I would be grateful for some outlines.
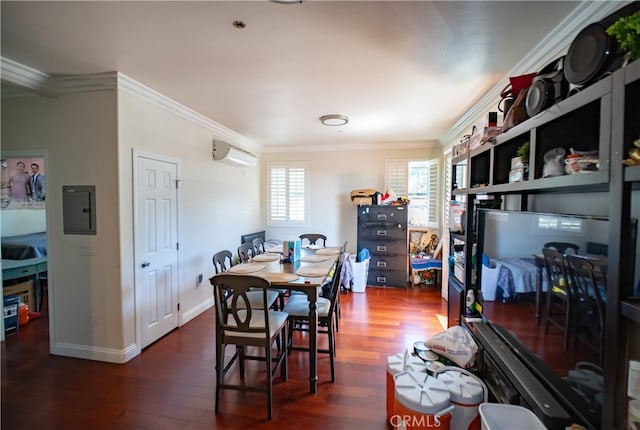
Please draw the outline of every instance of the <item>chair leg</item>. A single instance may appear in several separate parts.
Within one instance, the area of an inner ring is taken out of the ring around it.
[[[569,302],[567,300],[565,308],[566,309],[564,325],[564,333],[563,342],[564,350],[568,350],[569,342],[569,335],[571,323],[571,315]]]
[[[544,334],[548,334],[550,318],[551,317],[550,313],[551,309],[551,299],[552,294],[550,290],[548,290],[546,294],[545,309],[545,325]]]
[[[281,355],[284,355],[281,366],[280,373],[281,378],[284,382],[288,380],[288,367],[287,363],[288,361],[286,356],[288,355],[287,347],[288,329],[288,322],[284,328],[280,335],[278,335],[282,337],[282,344],[284,347],[280,352]]]
[[[267,376],[267,405],[268,419],[271,420],[272,418],[272,390],[273,374],[272,367],[271,344],[265,348],[265,357]]]
[[[331,376],[331,383],[335,382],[335,337],[334,328],[330,317],[329,322],[327,329],[330,360]]]
[[[245,346],[238,346],[240,345],[236,346],[237,351],[239,351],[239,358],[238,356],[239,362],[239,371],[241,379],[244,379],[245,369],[244,347]]]
[[[224,366],[224,345],[216,345],[216,377],[215,412],[216,414],[220,412],[220,405],[221,391],[222,391],[221,387],[223,382]]]

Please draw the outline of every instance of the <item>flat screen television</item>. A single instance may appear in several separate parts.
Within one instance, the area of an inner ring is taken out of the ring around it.
[[[568,242],[578,246],[578,255],[585,255],[604,263],[605,274],[608,250],[609,222],[607,218],[549,213],[479,209],[477,223],[478,244],[477,251],[483,262],[476,272],[482,295],[490,299],[482,300],[483,316],[493,324],[500,326],[508,336],[508,343],[516,343],[515,347],[536,374],[544,376],[554,385],[551,389],[560,393],[568,393],[575,398],[574,394],[588,404],[594,415],[599,416],[602,402],[602,386],[600,354],[600,342],[596,338],[584,340],[585,335],[576,344],[575,337],[571,335],[568,350],[564,349],[562,331],[553,325],[546,329],[545,302],[547,287],[546,277],[540,257],[544,246],[550,242]],[[629,234],[632,239],[632,249],[635,249],[637,222],[633,219]]]

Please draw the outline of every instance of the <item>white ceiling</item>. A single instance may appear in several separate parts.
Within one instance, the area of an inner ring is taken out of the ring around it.
[[[581,3],[574,1],[435,1],[332,1],[308,0],[300,4],[284,5],[268,1],[50,2],[11,2],[1,1],[1,56],[54,76],[118,71],[240,134],[266,149],[287,146],[391,142],[421,142],[437,140],[487,91],[504,80],[514,65]],[[343,127],[323,127],[317,118],[333,112],[350,116],[350,123]],[[234,20],[242,20],[247,26],[241,30],[232,26]]]

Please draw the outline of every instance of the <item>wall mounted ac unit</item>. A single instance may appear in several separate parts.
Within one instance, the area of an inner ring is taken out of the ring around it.
[[[251,167],[255,165],[257,161],[256,156],[244,150],[223,141],[217,140],[213,140],[212,155],[214,160],[225,162],[229,164]]]

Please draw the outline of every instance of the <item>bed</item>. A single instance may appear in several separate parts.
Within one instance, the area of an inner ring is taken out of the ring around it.
[[[1,250],[3,259],[18,260],[47,256],[47,241],[46,232],[37,232],[28,234],[3,237],[1,239]]]
[[[536,285],[538,273],[538,268],[535,263],[535,258],[501,258],[491,259],[490,268],[483,267],[483,272],[487,272],[496,271],[495,275],[487,273],[483,273],[483,290],[492,291],[498,293],[497,299],[504,299],[513,298],[519,294],[536,293]],[[546,291],[546,279],[542,275],[542,292]],[[484,285],[485,278],[491,283],[495,282],[495,286],[491,285]]]

